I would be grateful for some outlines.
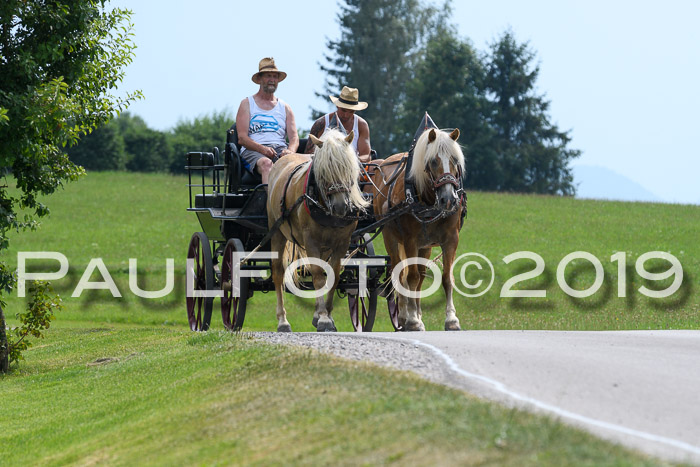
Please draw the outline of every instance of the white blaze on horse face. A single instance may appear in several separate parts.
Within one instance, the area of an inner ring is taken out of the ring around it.
[[[436,189],[436,200],[439,208],[445,210],[451,210],[457,202],[457,198],[456,187],[450,182],[444,183],[440,187]],[[451,174],[451,159],[449,154],[443,153],[439,153],[437,157],[441,165],[441,173],[436,176],[434,175],[436,181],[440,179],[447,174]]]
[[[450,156],[442,152],[439,156],[442,166],[442,174],[439,175],[447,174],[451,174],[450,160]],[[454,193],[454,187],[450,182],[442,186],[448,190],[448,195],[452,196]]]
[[[450,156],[444,153],[442,153],[438,155],[442,164],[442,174],[449,173],[450,173]]]

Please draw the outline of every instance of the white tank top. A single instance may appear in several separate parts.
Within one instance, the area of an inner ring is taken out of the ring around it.
[[[331,114],[325,114],[325,129],[333,128],[338,130],[347,135],[347,131],[346,130],[335,113]],[[353,115],[354,119],[353,126],[354,137],[352,143],[352,145],[357,155],[359,155],[358,146],[359,133],[358,128],[358,122],[359,120],[357,115]],[[329,115],[333,115],[335,117],[334,126],[331,126]]]
[[[284,102],[278,98],[278,103],[272,110],[264,110],[257,106],[253,96],[248,97],[250,112],[250,120],[248,133],[250,138],[254,141],[260,144],[274,146],[286,146],[285,135],[286,137],[286,107]]]

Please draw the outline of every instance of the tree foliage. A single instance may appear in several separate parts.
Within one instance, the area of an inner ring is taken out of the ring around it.
[[[548,112],[551,103],[535,91],[540,68],[535,63],[535,54],[527,44],[518,44],[512,32],[506,31],[485,54],[476,53],[469,41],[458,37],[454,26],[448,23],[450,8],[449,2],[442,8],[426,7],[417,1],[345,0],[337,19],[341,27],[339,40],[328,40],[327,64],[320,67],[327,74],[326,93],[337,93],[343,84],[359,88],[361,97],[371,105],[363,113],[370,126],[373,147],[383,156],[409,149],[411,140],[424,112],[428,111],[437,125],[461,129],[460,143],[464,146],[468,160],[467,183],[472,188],[499,191],[531,192],[570,195],[575,193],[569,162],[580,155],[580,151],[569,148],[571,137],[552,124]]]
[[[214,147],[223,148],[226,141],[226,133],[234,123],[234,115],[228,110],[213,112],[209,115],[200,116],[192,120],[180,120],[169,133],[169,142],[172,152],[169,169],[173,173],[184,173],[185,158],[186,152],[197,151],[209,151]]]
[[[459,142],[468,156],[467,185],[471,187],[478,187],[479,180],[483,179],[487,160],[491,158],[489,148],[492,132],[484,116],[485,109],[489,106],[484,91],[485,68],[478,54],[470,43],[459,38],[454,29],[445,27],[439,34],[435,34],[427,43],[424,52],[415,67],[413,77],[407,85],[406,98],[401,111],[401,127],[403,135],[400,141],[402,148],[409,148],[417,126],[427,110],[436,124],[442,127],[459,128],[461,133]]]
[[[327,41],[328,52],[325,57],[325,64],[320,67],[327,75],[324,93],[319,96],[337,95],[345,85],[359,89],[361,100],[369,102],[369,107],[361,113],[370,126],[372,146],[382,155],[389,155],[398,149],[396,138],[400,133],[397,119],[400,105],[403,100],[406,84],[412,75],[411,69],[429,33],[439,25],[442,19],[440,12],[450,10],[447,4],[440,10],[431,6],[425,6],[418,0],[343,0],[337,17],[340,27],[340,38]],[[316,117],[324,113],[315,111]]]
[[[182,119],[171,130],[163,131],[150,128],[142,118],[125,112],[80,140],[78,144],[68,150],[68,154],[71,160],[89,170],[126,170],[138,172],[157,172],[184,173],[185,153],[193,151],[210,151],[214,147],[222,149],[226,140],[226,131],[234,124],[234,116],[227,109],[188,120]]]
[[[75,180],[83,173],[82,168],[71,162],[63,149],[76,143],[78,139],[104,123],[138,97],[140,93],[132,93],[118,99],[110,93],[123,78],[123,68],[134,58],[128,11],[120,9],[106,10],[105,1],[87,0],[73,0],[69,2],[34,0],[4,0],[0,5],[0,140],[3,144],[0,165],[5,182],[0,185],[0,251],[8,247],[7,232],[12,229],[19,231],[36,227],[37,219],[48,214],[48,208],[38,201],[38,196],[51,194],[66,181]],[[13,289],[14,279],[5,265],[0,263],[0,295]],[[8,193],[8,178],[13,179],[20,195]],[[0,325],[4,326],[3,304],[0,300]],[[20,218],[17,212],[20,208],[32,213]],[[6,352],[9,346],[0,342],[0,350]]]
[[[127,166],[127,154],[125,148],[124,139],[116,119],[111,121],[104,125],[99,127],[91,133],[81,138],[78,143],[67,150],[68,155],[71,161],[87,170],[125,170]],[[124,113],[121,117],[128,113]]]
[[[32,346],[32,342],[26,338],[31,337],[39,339],[44,337],[44,331],[49,329],[51,321],[55,319],[54,312],[63,309],[62,301],[59,296],[54,295],[49,283],[42,281],[34,281],[29,290],[31,298],[29,302],[25,313],[17,313],[16,316],[21,325],[12,330],[12,335],[8,337],[9,350],[8,355],[9,360],[8,365],[23,359],[22,353]]]
[[[569,162],[580,155],[580,151],[566,148],[571,140],[567,132],[562,132],[551,122],[548,114],[550,102],[535,92],[539,66],[534,64],[535,54],[526,43],[518,44],[512,32],[506,31],[490,48],[488,59],[485,88],[492,106],[487,115],[489,123],[495,134],[492,145],[495,151],[496,159],[487,188],[496,190],[571,195],[576,192]]]

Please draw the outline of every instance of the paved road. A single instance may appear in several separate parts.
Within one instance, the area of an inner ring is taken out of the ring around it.
[[[483,397],[548,413],[600,435],[654,455],[673,460],[700,464],[700,331],[561,332],[557,331],[466,331],[454,333],[442,332],[404,333],[371,333],[374,338],[407,340],[429,350],[452,367],[454,385]]]

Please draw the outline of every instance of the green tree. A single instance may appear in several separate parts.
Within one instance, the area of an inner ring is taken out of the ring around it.
[[[401,112],[401,147],[408,148],[425,111],[427,111],[439,127],[460,128],[461,135],[459,142],[462,146],[467,157],[467,186],[474,188],[482,188],[481,182],[489,168],[489,161],[493,159],[493,152],[490,148],[491,130],[483,114],[488,106],[484,91],[485,72],[481,59],[469,41],[460,39],[453,27],[444,27],[429,40],[415,67],[415,75],[406,88],[406,95]]]
[[[441,9],[425,6],[418,0],[343,0],[339,5],[341,10],[337,17],[340,28],[340,39],[327,41],[328,52],[325,56],[325,62],[320,67],[327,75],[324,91],[319,96],[337,95],[344,85],[359,89],[361,100],[369,102],[369,107],[361,113],[370,126],[372,146],[383,157],[407,148],[400,147],[397,137],[401,133],[397,119],[400,105],[404,97],[406,83],[411,79],[416,58],[429,34],[443,21],[450,9],[448,2]],[[313,110],[316,118],[326,112]]]
[[[3,146],[0,161],[4,183],[0,184],[0,251],[7,249],[9,242],[7,231],[36,228],[38,219],[48,214],[48,208],[38,200],[38,196],[51,194],[66,181],[77,179],[83,172],[82,168],[72,163],[64,149],[76,143],[78,139],[104,123],[138,97],[140,93],[132,93],[118,99],[109,93],[123,78],[123,68],[134,58],[129,11],[120,9],[106,10],[104,0],[74,0],[67,2],[36,0],[4,0],[0,5],[0,138]],[[10,293],[16,278],[6,265],[0,261],[0,295]],[[0,335],[0,370],[6,371],[11,343],[6,335]],[[4,303],[0,302],[0,328],[5,329]],[[14,179],[18,194],[9,191],[8,178]],[[52,302],[48,294],[39,298],[50,306]],[[17,211],[21,208],[33,213],[20,217]],[[34,308],[45,310],[44,306],[35,303]]]
[[[87,170],[94,170],[98,171],[109,170],[126,170],[127,154],[123,137],[116,118],[87,135],[83,136],[77,144],[68,149],[68,154],[72,162],[83,167]]]
[[[222,150],[226,141],[226,132],[234,123],[234,117],[229,110],[215,111],[210,115],[205,115],[191,120],[180,120],[170,132],[169,139],[172,157],[170,161],[169,168],[172,173],[183,173],[186,162],[185,156],[188,152],[203,151],[211,151],[214,146]]]
[[[126,168],[131,171],[142,172],[164,172],[169,170],[169,164],[171,157],[171,153],[169,140],[166,134],[162,132],[148,128],[146,128],[140,131],[126,134],[124,138],[127,151],[130,157]]]
[[[529,47],[528,43],[518,44],[511,31],[507,31],[491,45],[487,63],[485,87],[491,106],[487,113],[487,119],[494,132],[492,146],[495,153],[495,160],[485,188],[502,191],[529,192],[569,195],[575,194],[570,161],[580,156],[581,151],[567,148],[571,140],[568,132],[562,132],[551,122],[548,114],[550,103],[543,95],[538,95],[535,90],[540,68],[534,62],[535,54]]]
[[[117,123],[124,141],[127,160],[126,168],[131,171],[140,172],[160,172],[167,171],[171,152],[167,134],[150,128],[140,116],[133,116],[126,112],[117,118]]]

